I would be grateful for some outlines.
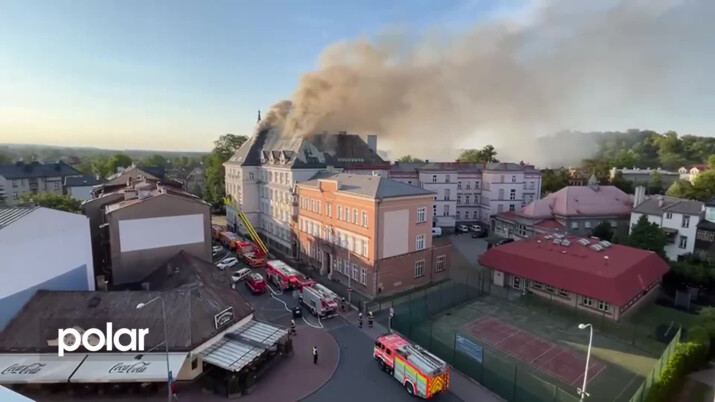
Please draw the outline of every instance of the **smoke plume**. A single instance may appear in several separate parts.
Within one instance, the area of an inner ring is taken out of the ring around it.
[[[590,1],[563,0],[536,3],[515,16],[487,19],[462,32],[435,32],[416,39],[407,33],[394,33],[373,39],[355,39],[334,44],[323,51],[316,70],[303,75],[291,101],[283,101],[273,107],[261,126],[280,127],[285,135],[305,136],[326,130],[379,134],[381,148],[387,146],[393,158],[408,154],[425,158],[450,160],[458,155],[460,149],[495,144],[501,158],[516,158],[542,164],[587,155],[590,149],[584,144],[551,143],[543,155],[535,155],[536,137],[566,129],[624,129],[637,126],[652,128],[679,101],[674,95],[688,92],[715,93],[715,83],[704,71],[712,65],[715,31],[709,17],[715,15],[715,0],[660,1],[656,0]]]

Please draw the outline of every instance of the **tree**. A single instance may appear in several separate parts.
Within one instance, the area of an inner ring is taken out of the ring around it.
[[[694,198],[694,192],[693,185],[687,180],[682,179],[678,179],[666,190],[666,195],[673,197],[687,199]]]
[[[546,169],[542,171],[542,196],[555,192],[567,186],[569,181],[569,176],[568,172],[564,169],[553,170],[551,169]]]
[[[597,237],[602,240],[610,241],[614,237],[614,233],[612,229],[611,222],[604,220],[594,227],[592,231],[591,235]]]
[[[5,164],[11,164],[13,161],[12,157],[9,155],[4,153],[0,153],[0,165]]]
[[[242,144],[248,140],[248,137],[231,134],[225,134],[221,136],[214,142],[215,146],[213,152],[220,154],[224,158],[224,162],[230,158],[233,154]]]
[[[110,158],[107,162],[107,166],[106,170],[108,170],[110,175],[117,172],[118,167],[125,168],[131,165],[133,161],[130,157],[124,154],[117,153]]]
[[[474,149],[469,149],[465,150],[460,154],[459,161],[462,162],[481,163],[485,163],[500,162],[496,157],[497,153],[492,145],[488,145],[480,150]]]
[[[693,198],[706,202],[715,197],[715,170],[709,169],[697,175],[693,182]]]
[[[656,223],[650,223],[646,215],[642,215],[632,229],[627,241],[627,245],[638,248],[653,251],[662,256],[665,256],[664,248],[668,241],[667,235],[665,233]]]
[[[116,172],[116,169],[112,169],[109,162],[110,162],[108,157],[104,155],[99,155],[93,158],[91,162],[92,170],[95,174],[105,178]]]
[[[206,183],[203,194],[203,199],[215,206],[222,205],[225,194],[225,175],[223,165],[244,142],[249,139],[245,136],[238,136],[231,134],[225,134],[214,142],[215,147],[210,154],[206,157],[204,162],[205,168]]]
[[[167,167],[168,165],[168,159],[163,156],[159,154],[154,154],[142,160],[142,164],[145,166],[156,166]]]
[[[582,162],[582,168],[585,172],[589,172],[595,176],[601,184],[609,182],[610,178],[610,165],[608,161],[603,159],[584,159]]]
[[[651,174],[647,188],[648,194],[661,194],[663,190],[663,186],[662,177],[660,173],[654,170]]]
[[[419,163],[424,162],[424,161],[418,158],[415,158],[410,155],[405,155],[398,159],[397,162],[412,163]]]
[[[628,194],[632,194],[634,191],[633,183],[630,181],[625,179],[621,171],[617,171],[611,179],[610,184],[618,188],[622,191]]]
[[[640,166],[642,158],[631,149],[621,149],[618,153],[611,161],[611,166],[619,168],[626,168],[636,166]]]
[[[41,193],[29,194],[22,197],[22,202],[30,202],[43,207],[76,213],[81,212],[81,201],[71,198],[70,196],[51,192],[39,192]]]

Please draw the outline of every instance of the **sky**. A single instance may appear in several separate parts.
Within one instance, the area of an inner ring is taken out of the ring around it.
[[[328,0],[198,1],[1,0],[0,8],[0,143],[24,143],[128,149],[208,151],[217,137],[225,133],[252,134],[258,109],[266,110],[276,101],[290,97],[301,75],[315,67],[319,55],[326,46],[345,39],[374,36],[395,29],[419,32],[440,27],[449,29],[463,27],[497,14],[510,12],[523,6],[523,0],[490,1],[460,0],[378,0],[342,1]]]

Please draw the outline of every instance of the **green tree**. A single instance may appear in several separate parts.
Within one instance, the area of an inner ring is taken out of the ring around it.
[[[91,160],[91,168],[93,172],[101,177],[107,177],[116,172],[110,165],[108,156],[102,155],[98,155]]]
[[[662,177],[660,173],[656,171],[651,173],[647,188],[648,194],[661,194],[663,190],[663,186]]]
[[[697,175],[693,182],[693,198],[695,198],[706,202],[715,197],[715,169],[709,169]]]
[[[468,149],[463,151],[460,155],[458,160],[461,162],[482,163],[500,162],[496,159],[497,153],[495,149],[492,145],[488,145],[479,150],[475,149]]]
[[[665,256],[664,249],[668,241],[667,235],[665,233],[656,223],[652,223],[648,221],[647,215],[642,215],[633,227],[627,241],[627,245],[638,248],[653,251],[662,256]]]
[[[610,179],[610,165],[608,161],[603,159],[586,159],[582,161],[582,169],[585,171],[595,175],[599,182],[600,183],[608,183]]]
[[[592,229],[591,235],[597,237],[602,240],[606,240],[609,241],[613,238],[614,234],[610,221],[602,221]]]
[[[132,158],[127,155],[118,153],[109,158],[107,162],[107,167],[106,169],[110,172],[109,175],[116,173],[118,168],[126,168],[132,164]]]
[[[693,186],[688,180],[680,179],[674,182],[666,191],[666,195],[673,197],[687,199],[694,198],[694,191]]]
[[[212,152],[218,153],[224,158],[224,162],[230,158],[233,154],[242,144],[248,140],[248,137],[240,135],[229,134],[225,134],[221,136],[214,143],[215,146]]]
[[[5,164],[10,164],[13,162],[13,158],[8,154],[2,153],[0,153],[0,165]]]
[[[203,199],[215,206],[222,205],[225,194],[225,174],[223,165],[244,142],[249,139],[245,136],[239,136],[231,134],[224,134],[214,143],[215,147],[210,154],[206,157],[204,161],[206,181],[203,194]]]
[[[159,154],[154,154],[142,160],[142,164],[145,166],[156,166],[167,167],[169,163],[168,162],[167,158]]]
[[[617,154],[611,161],[611,166],[619,168],[627,168],[641,165],[642,158],[635,151],[631,149],[621,149]]]
[[[557,191],[567,186],[569,181],[569,176],[568,172],[564,169],[559,169],[555,170],[549,169],[544,169],[542,172],[542,196],[544,196]]]
[[[22,202],[30,202],[43,207],[55,209],[70,212],[77,213],[81,212],[81,201],[71,198],[70,196],[51,192],[39,192],[41,193],[29,194],[22,197]]]
[[[624,192],[631,195],[634,191],[633,183],[630,181],[625,179],[621,171],[617,171],[614,175],[610,180],[611,185],[615,186]]]
[[[421,159],[413,157],[410,155],[405,155],[398,159],[397,162],[412,163],[416,163],[425,162]]]

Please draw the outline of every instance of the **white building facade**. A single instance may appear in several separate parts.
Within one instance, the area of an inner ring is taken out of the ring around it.
[[[6,324],[38,290],[95,290],[95,284],[89,223],[89,219],[82,215],[40,207],[34,208],[11,207],[0,209],[0,273],[2,280],[0,284],[0,329]]]

